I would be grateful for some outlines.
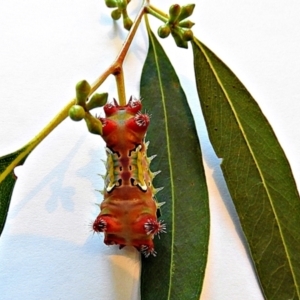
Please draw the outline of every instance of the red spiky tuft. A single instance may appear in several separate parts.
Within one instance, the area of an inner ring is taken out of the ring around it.
[[[131,130],[137,133],[145,135],[143,134],[145,134],[150,122],[150,119],[148,115],[146,114],[142,114],[141,112],[137,112],[134,117],[130,118],[126,123],[126,126]]]
[[[126,104],[126,109],[129,113],[134,114],[138,113],[141,109],[142,108],[141,101],[137,99],[133,99],[132,96],[129,100],[127,106]]]
[[[154,257],[158,254],[157,253],[154,249],[153,247],[149,247],[148,245],[142,245],[139,250],[140,250],[141,253],[144,254],[144,255],[146,258],[150,256],[151,255],[155,256]]]
[[[145,230],[148,235],[150,234],[154,234],[154,235],[162,233],[166,233],[166,227],[165,222],[164,224],[162,220],[160,221],[158,221],[154,219],[149,219],[145,222],[144,226]]]
[[[93,224],[93,228],[94,232],[104,232],[107,228],[107,224],[105,220],[101,217],[98,217]]]
[[[107,118],[100,118],[100,120],[102,124],[103,128],[102,127],[103,133],[103,137],[110,135],[110,134],[116,130],[117,130],[118,124],[117,126],[116,122]]]
[[[115,99],[113,99],[113,104],[112,102],[108,103],[104,106],[104,111],[107,117],[114,115],[119,109],[120,106],[119,105]]]

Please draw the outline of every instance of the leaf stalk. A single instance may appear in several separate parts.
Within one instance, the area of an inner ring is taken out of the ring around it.
[[[151,5],[150,4],[147,8],[146,6],[146,11],[147,13],[152,15],[153,16],[165,23],[168,21],[168,15],[161,11],[155,7]]]

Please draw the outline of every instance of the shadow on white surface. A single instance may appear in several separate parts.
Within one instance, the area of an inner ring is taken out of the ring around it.
[[[0,288],[2,300],[23,299],[35,300],[42,299],[89,299],[112,300],[119,299],[130,300],[137,299],[139,291],[138,283],[139,253],[134,249],[119,250],[118,247],[107,247],[97,238],[89,238],[84,245],[80,246],[70,242],[46,237],[23,235],[8,236],[1,240],[1,255],[7,259],[1,262],[0,269]],[[9,248],[4,246],[9,243]]]

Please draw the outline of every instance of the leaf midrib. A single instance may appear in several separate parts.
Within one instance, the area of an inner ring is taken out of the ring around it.
[[[218,75],[212,64],[210,59],[201,45],[195,38],[194,41],[199,47],[203,53],[208,62],[210,67],[226,98],[234,114],[236,120],[240,128],[245,141],[248,148],[255,163],[257,169],[262,180],[263,186],[264,186],[270,202],[271,207],[278,225],[279,230],[280,234],[287,257],[290,268],[297,292],[298,297],[300,298],[300,293],[299,289],[292,265],[288,249],[282,232],[282,228],[281,223],[280,223],[274,206],[273,205],[272,199],[273,199],[267,186],[265,178],[261,169],[258,163],[255,155],[254,152],[251,147],[246,134],[238,116],[233,104],[232,103],[229,96]]]
[[[165,97],[162,80],[160,74],[160,67],[157,54],[155,45],[153,41],[152,33],[147,22],[147,27],[153,48],[156,66],[157,66],[157,71],[159,83],[161,93],[165,120],[166,141],[167,145],[169,167],[170,173],[171,188],[172,202],[173,203],[172,208],[172,238],[171,255],[170,270],[169,275],[170,273],[169,285],[168,294],[168,298],[169,300],[171,295],[172,279],[172,269],[174,254],[174,233],[175,221],[174,214],[175,216],[174,202],[175,198],[174,193],[174,187],[173,172],[171,156],[171,152],[169,133],[168,119],[167,115]]]

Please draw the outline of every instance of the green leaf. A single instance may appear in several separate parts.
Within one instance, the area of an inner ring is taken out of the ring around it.
[[[0,157],[0,236],[2,232],[6,221],[6,220],[11,198],[13,191],[17,178],[14,173],[14,168],[23,164],[28,155],[27,147],[23,148],[10,154]]]
[[[194,62],[198,91],[211,142],[218,156],[223,159],[221,166],[251,252],[263,291],[267,299],[300,299],[300,205],[299,196],[288,161],[272,129],[255,101],[243,85],[224,63],[199,41],[195,39],[193,43]]]
[[[142,74],[140,91],[144,108],[151,113],[151,122],[147,137],[150,141],[149,155],[158,154],[150,166],[153,171],[162,170],[161,174],[154,179],[154,187],[164,186],[163,190],[158,193],[158,202],[166,202],[161,208],[162,218],[167,224],[167,234],[161,234],[160,239],[155,239],[155,248],[158,256],[142,259],[141,296],[143,300],[193,299],[198,300],[201,292],[208,251],[209,225],[209,216],[208,195],[200,148],[194,121],[185,96],[175,72],[168,58],[152,32],[148,28],[149,34],[149,48]]]

